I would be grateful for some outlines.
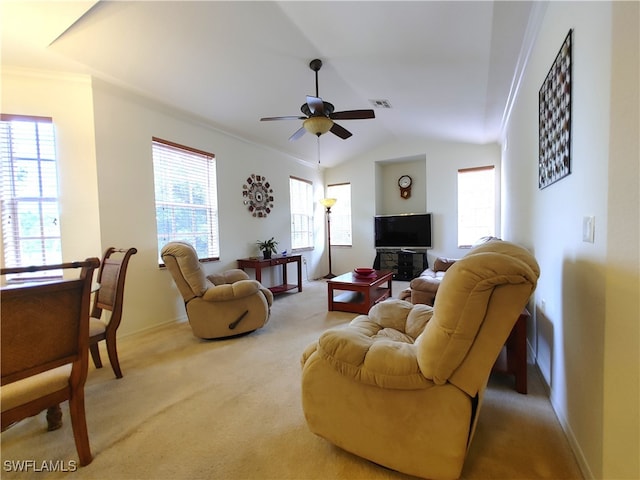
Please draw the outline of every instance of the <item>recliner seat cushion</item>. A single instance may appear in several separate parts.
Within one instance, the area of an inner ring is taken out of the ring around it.
[[[419,367],[414,343],[433,314],[432,308],[425,305],[416,305],[400,300],[388,300],[373,307],[367,316],[361,315],[352,320],[347,328],[337,328],[326,331],[319,339],[317,346],[318,354],[342,374],[363,383],[385,388],[404,389],[426,388],[432,386],[432,382],[425,378]]]

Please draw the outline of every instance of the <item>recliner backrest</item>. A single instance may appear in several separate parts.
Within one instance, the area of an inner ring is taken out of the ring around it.
[[[473,397],[482,386],[492,366],[518,317],[534,290],[539,276],[539,267],[533,256],[524,248],[508,242],[494,241],[475,248],[448,270],[439,288],[434,307],[434,314],[418,341],[418,361],[423,374],[438,384],[453,383]]]
[[[196,250],[193,246],[185,242],[171,242],[162,247],[161,256],[167,268],[171,273],[178,288],[186,303],[193,298],[202,296],[213,285],[207,278],[200,264]]]

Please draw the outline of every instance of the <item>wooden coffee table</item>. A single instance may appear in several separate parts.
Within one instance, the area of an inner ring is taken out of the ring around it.
[[[328,289],[328,311],[335,311],[333,310],[364,314],[368,313],[369,309],[377,303],[391,297],[392,293],[392,287],[393,271],[376,270],[373,275],[365,277],[358,276],[353,272],[343,274],[327,281]]]

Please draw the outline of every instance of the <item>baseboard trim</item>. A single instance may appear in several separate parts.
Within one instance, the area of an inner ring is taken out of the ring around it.
[[[561,406],[557,404],[554,400],[553,390],[545,378],[541,370],[536,357],[532,348],[527,340],[528,351],[533,360],[534,372],[539,378],[544,388],[554,413],[563,431],[571,449],[576,459],[576,461],[584,479],[592,480],[596,478],[590,468],[587,460]]]
[[[120,335],[118,335],[118,339],[129,339],[136,336],[140,335],[144,335],[159,329],[172,325],[188,322],[188,318],[184,315],[179,317],[172,319],[137,330]]]

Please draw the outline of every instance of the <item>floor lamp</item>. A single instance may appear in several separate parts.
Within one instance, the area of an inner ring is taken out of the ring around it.
[[[329,269],[329,273],[323,278],[328,279],[334,278],[336,276],[332,273],[331,250],[330,224],[330,218],[331,208],[335,205],[337,198],[325,198],[319,201],[326,208],[327,226],[327,239],[328,251]]]

